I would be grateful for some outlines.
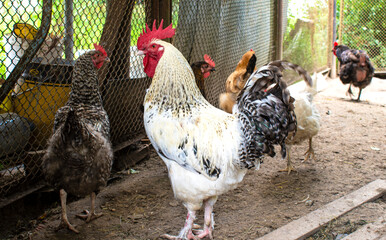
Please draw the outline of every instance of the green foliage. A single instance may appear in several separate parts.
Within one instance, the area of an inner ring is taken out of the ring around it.
[[[144,4],[136,4],[134,7],[133,11],[133,15],[131,24],[132,28],[131,33],[131,40],[130,42],[131,46],[135,46],[137,43],[138,38],[142,32],[144,27],[146,23],[145,8]]]
[[[74,44],[74,51],[93,48],[93,43],[97,43],[100,40],[105,22],[107,10],[106,9],[106,0],[73,0],[74,6],[73,16],[74,22],[73,26],[74,36],[73,34]],[[31,0],[27,1],[19,0],[3,0],[0,3],[0,14],[2,18],[0,22],[0,39],[4,39],[4,36],[11,33],[15,23],[23,22],[28,23],[39,29],[41,22],[42,0]],[[65,0],[53,0],[52,16],[50,34],[56,36],[64,38],[65,32]],[[131,26],[132,25],[130,45],[135,46],[138,38],[144,27],[146,22],[145,7],[142,1],[138,1],[133,10]],[[6,66],[3,63],[6,58],[7,54],[4,49],[3,41],[0,41],[0,62],[0,78],[5,79]],[[178,15],[178,6],[179,0],[173,0],[173,7],[176,11],[173,11],[173,27],[177,27]]]
[[[365,50],[369,55],[373,63],[375,68],[386,68],[386,22],[384,21],[386,9],[386,0],[344,0],[343,21],[342,37],[337,35],[341,39],[340,43],[347,45],[351,48]],[[338,14],[337,18],[339,19],[340,13],[341,0],[337,0],[337,4],[338,10],[337,9]],[[338,30],[341,23],[337,20]]]
[[[99,42],[105,21],[106,16],[106,6],[105,1],[83,0],[74,0],[74,9],[73,13],[74,19],[74,51],[81,49],[89,49],[93,48],[93,43]],[[0,78],[5,78],[5,67],[3,63],[5,59],[7,54],[4,50],[4,36],[11,33],[15,23],[23,22],[28,23],[39,29],[41,23],[42,1],[34,0],[27,1],[17,0],[3,0],[0,4],[2,4],[0,12],[2,19],[0,22],[0,39],[2,39],[0,47],[1,47],[0,61],[3,62],[0,66]],[[65,34],[64,30],[65,12],[65,0],[55,0],[53,3],[51,25],[49,34],[63,38]]]
[[[321,67],[326,66],[327,62],[327,29],[328,7],[324,1],[320,0],[307,1],[301,2],[293,0],[289,0],[288,11],[288,17],[287,15],[288,22],[283,44],[283,59],[290,61],[299,65],[311,72]]]

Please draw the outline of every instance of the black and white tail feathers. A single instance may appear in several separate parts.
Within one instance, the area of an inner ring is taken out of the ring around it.
[[[303,76],[305,80],[308,84],[312,85],[312,79],[304,69],[297,65],[284,61],[274,61],[262,67],[253,73],[238,96],[236,109],[243,133],[243,138],[239,152],[241,161],[237,163],[240,167],[249,168],[255,167],[261,161],[255,161],[261,159],[265,153],[272,157],[275,155],[274,146],[277,144],[281,146],[281,154],[282,158],[286,158],[286,154],[285,140],[290,132],[296,132],[296,117],[294,111],[294,100],[291,96],[287,88],[287,83],[282,80],[282,69],[293,69]],[[273,87],[269,88],[273,83]]]
[[[284,60],[275,60],[277,61],[273,61],[268,64],[269,65],[278,67],[281,71],[286,70],[292,70],[296,72],[301,76],[302,76],[306,84],[310,87],[312,87],[313,83],[311,76],[309,75],[307,71],[300,66]],[[287,82],[288,86],[289,85],[293,82]]]

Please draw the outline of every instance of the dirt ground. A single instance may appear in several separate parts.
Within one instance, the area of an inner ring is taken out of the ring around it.
[[[320,112],[322,120],[320,132],[314,139],[315,159],[303,162],[308,143],[306,142],[292,148],[292,158],[297,171],[289,174],[277,171],[287,164],[278,158],[266,158],[259,171],[250,170],[238,188],[219,197],[214,210],[215,223],[214,239],[256,239],[290,222],[379,178],[385,179],[386,174],[386,80],[374,79],[371,85],[362,91],[362,102],[350,101],[345,94],[348,86],[342,84],[337,78],[321,84],[321,90],[313,100]],[[55,227],[59,224],[60,214],[59,204],[45,213],[37,219],[32,219],[35,229],[19,233],[14,239],[147,239],[158,239],[162,233],[177,234],[183,226],[186,215],[186,208],[174,198],[165,167],[161,160],[152,150],[150,158],[134,167],[135,173],[122,172],[115,175],[121,178],[101,191],[97,199],[98,211],[105,213],[102,217],[87,224],[73,215],[89,207],[89,198],[73,202],[68,205],[69,219],[81,233],[76,234],[65,229],[55,232]],[[344,216],[337,227],[314,235],[311,239],[335,239],[336,234],[352,232],[359,226],[377,219],[385,213],[386,202],[384,197],[373,202],[365,204]],[[199,212],[196,223],[203,224],[203,212]]]

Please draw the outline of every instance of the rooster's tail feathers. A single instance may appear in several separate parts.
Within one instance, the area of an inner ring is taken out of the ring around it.
[[[287,105],[291,105],[291,98],[289,90],[287,88],[287,83],[282,80],[282,74],[281,70],[278,66],[274,65],[268,64],[255,71],[248,80],[245,86],[242,90],[238,96],[238,104],[241,103],[241,99],[245,98],[246,95],[258,95],[261,97],[269,93],[274,95],[280,99]],[[271,84],[275,84],[275,87],[269,88]],[[252,98],[258,98],[257,96]]]
[[[249,168],[257,166],[256,160],[259,160],[265,153],[271,156],[275,156],[274,145],[279,144],[281,147],[282,158],[285,158],[286,154],[285,140],[289,132],[296,132],[296,117],[294,111],[294,100],[291,96],[287,87],[287,83],[282,80],[282,73],[279,67],[272,65],[266,65],[253,73],[240,93],[237,100],[237,105],[235,109],[238,116],[243,134],[243,141],[239,152],[240,160],[238,163],[240,167]],[[275,85],[271,88],[268,87],[273,84]]]
[[[273,61],[268,64],[269,65],[278,67],[281,71],[286,70],[293,70],[299,74],[301,76],[302,76],[306,84],[311,87],[313,86],[313,81],[311,77],[305,69],[304,69],[300,66],[284,60],[275,60],[277,61]]]

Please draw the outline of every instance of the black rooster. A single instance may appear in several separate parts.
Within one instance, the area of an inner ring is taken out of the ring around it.
[[[334,42],[334,46],[332,50],[334,54],[338,59],[340,63],[340,67],[339,76],[343,84],[349,84],[349,88],[347,92],[351,97],[353,94],[351,89],[351,85],[360,88],[358,96],[357,101],[361,101],[360,100],[361,93],[363,88],[367,87],[371,82],[372,78],[374,75],[374,69],[366,52],[362,50],[358,50],[352,49],[345,45],[340,45],[336,42]]]

